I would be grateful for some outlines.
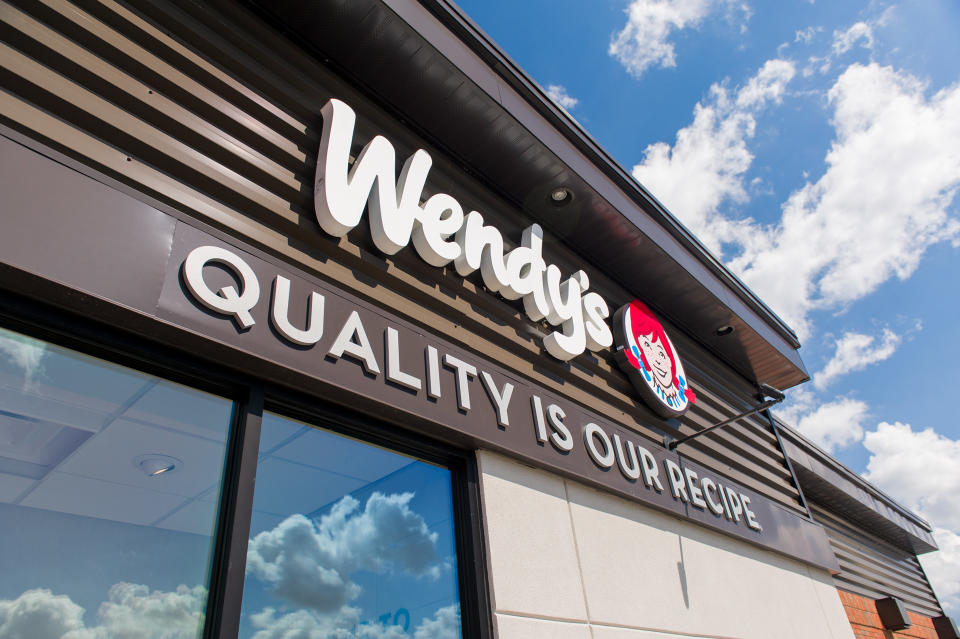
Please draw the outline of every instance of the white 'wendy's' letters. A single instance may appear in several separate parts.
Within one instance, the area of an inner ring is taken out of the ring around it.
[[[433,158],[421,148],[408,158],[396,178],[396,151],[390,142],[380,134],[369,141],[350,168],[350,155],[356,119],[354,111],[344,102],[331,98],[322,109],[323,127],[314,189],[316,217],[323,231],[340,238],[359,224],[365,209],[369,209],[369,223],[374,244],[385,254],[393,255],[412,241],[417,252],[429,264],[440,268],[452,262],[459,275],[466,276],[479,269],[485,286],[508,300],[522,299],[527,316],[534,321],[546,320],[560,329],[545,337],[544,346],[552,356],[565,362],[588,349],[596,351],[611,347],[613,335],[605,320],[610,315],[606,302],[595,292],[588,293],[589,281],[583,270],[564,280],[558,267],[546,264],[542,256],[543,230],[536,223],[524,230],[520,245],[505,253],[503,237],[497,228],[485,225],[480,212],[465,212],[453,196],[438,192],[421,204],[422,196]]]

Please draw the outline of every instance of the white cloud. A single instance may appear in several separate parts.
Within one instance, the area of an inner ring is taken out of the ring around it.
[[[753,159],[746,143],[754,135],[758,111],[769,103],[779,103],[794,72],[793,63],[783,60],[768,60],[746,84],[732,93],[722,84],[713,84],[708,99],[695,105],[693,123],[678,132],[673,147],[663,141],[645,148],[643,161],[633,168],[633,176],[643,184],[712,250],[719,255],[725,242],[739,242],[756,235],[749,220],[732,220],[717,213],[717,207],[726,200],[743,201],[747,199],[743,178]]]
[[[795,426],[802,414],[812,411],[816,401],[815,395],[808,384],[789,389],[786,393],[786,400],[775,408],[774,411],[780,419],[791,426]]]
[[[763,107],[769,102],[780,104],[788,82],[793,78],[795,71],[793,63],[786,60],[775,59],[766,61],[757,74],[748,80],[747,84],[737,92],[736,101],[736,111],[741,112],[752,111]]]
[[[569,95],[565,87],[561,85],[552,84],[547,87],[547,93],[550,98],[565,110],[571,110],[578,104],[579,100]]]
[[[631,74],[638,78],[651,66],[659,66],[663,68],[676,67],[674,44],[668,40],[672,32],[691,27],[696,27],[711,10],[714,3],[710,0],[634,0],[627,9],[628,20],[626,25],[611,41],[608,52],[619,60]]]
[[[454,605],[438,609],[433,618],[424,619],[414,632],[413,639],[459,639],[461,635],[461,628],[459,606]]]
[[[804,337],[809,334],[808,313],[816,308],[836,308],[862,298],[893,277],[905,280],[914,272],[927,248],[937,242],[957,240],[960,226],[948,213],[960,181],[960,85],[947,88],[927,99],[924,85],[910,75],[885,66],[853,64],[838,79],[829,92],[836,138],[826,157],[827,170],[819,180],[795,191],[784,205],[780,223],[772,228],[750,228],[754,240],[742,242],[743,252],[729,263],[732,269]],[[722,228],[726,221],[711,220],[710,225]]]
[[[337,569],[341,561],[336,555],[335,545],[328,540],[328,535],[319,534],[312,521],[301,515],[292,515],[279,524],[273,530],[260,533],[250,541],[247,560],[247,569],[249,574],[274,585],[274,594],[298,606],[326,612],[338,610],[360,594],[360,587],[349,580],[349,572],[343,574]]]
[[[273,608],[267,608],[250,616],[251,623],[256,630],[251,639],[396,639],[407,638],[400,626],[384,626],[380,624],[368,625],[359,625],[359,609],[347,606],[338,611],[329,613],[317,613],[305,608],[277,616],[277,611]]]
[[[866,22],[861,21],[854,24],[845,31],[834,31],[834,39],[832,47],[834,55],[840,55],[852,49],[855,44],[862,40],[864,41],[862,46],[867,49],[872,49],[874,42],[873,30],[871,25]]]
[[[795,38],[794,43],[798,42],[809,43],[814,38],[816,34],[824,31],[822,26],[815,27],[811,26],[803,30],[797,30],[795,33]]]
[[[55,595],[48,589],[35,589],[26,591],[14,600],[0,600],[0,637],[43,639],[60,639],[69,632],[81,628],[83,624],[84,609],[72,601],[69,597],[62,595]]]
[[[43,361],[46,351],[46,346],[44,342],[14,333],[0,330],[0,354],[12,363],[23,372],[27,386],[43,372]]]
[[[916,509],[938,525],[960,532],[960,441],[949,439],[929,428],[915,433],[909,424],[880,422],[875,431],[867,433],[864,438],[864,446],[872,453],[863,477],[911,508]]]
[[[861,47],[872,53],[875,42],[875,30],[886,25],[890,20],[895,7],[891,5],[879,16],[869,20],[855,23],[845,30],[834,30],[832,44],[829,51],[824,56],[809,56],[807,65],[802,72],[804,77],[810,77],[817,71],[821,74],[828,73],[838,58],[850,51],[859,43]],[[808,34],[813,37],[809,30],[804,32],[797,31],[797,38],[809,42]],[[822,31],[823,27],[819,27],[817,31]]]
[[[68,635],[63,639],[123,639],[147,636],[163,637],[167,639],[193,639],[198,635],[203,623],[206,589],[200,586],[189,588],[181,584],[174,592],[152,591],[145,585],[126,583],[118,583],[111,587],[107,601],[101,604],[98,613],[100,627],[73,635]]]
[[[278,616],[276,609],[268,608],[250,616],[251,623],[257,630],[251,639],[411,639],[401,626],[359,621],[359,609],[347,607],[335,614],[322,614],[303,609]],[[457,639],[461,636],[459,606],[451,605],[437,610],[433,617],[423,619],[412,634],[412,639]]]
[[[828,55],[823,57],[813,56],[808,57],[808,63],[803,69],[801,74],[805,77],[810,77],[816,72],[822,74],[826,74],[832,68],[833,56]]]
[[[796,429],[828,452],[832,452],[861,440],[863,436],[863,425],[868,413],[868,406],[862,401],[850,398],[840,398],[830,402],[822,403],[815,402],[812,394],[808,390],[804,393],[796,392],[791,395],[796,398],[793,405],[777,411],[778,416],[786,423],[794,425]]]
[[[324,639],[335,630],[336,624],[326,623],[326,614],[322,617],[308,610],[302,609],[279,616],[274,608],[268,607],[259,612],[250,615],[250,623],[256,630],[251,639]],[[357,622],[354,618],[345,622],[343,627],[351,627]]]
[[[721,203],[748,201],[744,180],[754,158],[747,145],[754,134],[758,109],[770,103],[779,103],[795,70],[791,61],[771,60],[742,88],[732,94],[724,85],[713,85],[708,98],[695,106],[693,123],[678,131],[674,145],[662,142],[648,146],[632,174],[799,333],[802,341],[810,335],[809,315],[813,310],[841,308],[867,295],[892,278],[906,280],[914,273],[928,247],[943,241],[958,243],[960,224],[951,213],[960,181],[960,87],[956,84],[927,97],[925,85],[910,74],[876,64],[848,66],[828,92],[835,137],[825,159],[826,169],[820,178],[793,192],[783,205],[780,222],[767,226],[720,213]]]
[[[861,370],[872,364],[888,359],[897,349],[901,343],[903,336],[885,327],[879,340],[874,336],[852,332],[848,332],[835,342],[835,351],[833,357],[821,371],[814,376],[814,384],[818,390],[823,390],[836,378],[850,372]]]
[[[960,504],[960,441],[949,439],[929,428],[915,432],[909,424],[883,422],[864,436],[864,446],[872,453],[863,477],[928,520],[934,528],[934,535],[940,551],[920,557],[921,561],[935,591],[949,614],[955,617],[960,615]]]
[[[361,569],[383,573],[397,568],[416,575],[438,576],[440,567],[436,553],[437,532],[430,532],[423,518],[408,507],[414,493],[384,495],[376,491],[369,498],[363,510],[359,511],[359,501],[347,495],[316,523],[299,514],[290,516],[272,530],[259,533],[249,543],[247,565],[249,574],[272,584],[275,595],[301,607],[320,612],[338,611],[359,595],[361,588],[350,580],[351,573]]]
[[[110,588],[108,600],[99,607],[97,626],[87,627],[84,622],[84,609],[65,595],[56,595],[46,588],[29,590],[12,600],[0,600],[0,639],[138,639],[142,637],[155,637],[159,639],[195,639],[202,628],[206,591],[201,585],[191,588],[181,585],[174,592],[152,591],[147,586],[120,582]],[[252,639],[454,639],[460,637],[459,605],[438,608],[432,617],[424,618],[410,635],[400,626],[360,621],[360,609],[346,605],[335,611],[321,613],[306,609],[281,614],[269,607],[249,616],[255,631]]]
[[[168,639],[196,639],[202,625],[206,591],[201,585],[191,588],[181,585],[175,592],[151,591],[148,586],[120,582],[111,587],[108,598],[99,608],[97,626],[86,627],[83,619],[84,609],[65,595],[55,595],[48,589],[28,590],[13,600],[0,600],[0,637],[14,639],[22,638],[39,639],[133,639],[146,636]]]

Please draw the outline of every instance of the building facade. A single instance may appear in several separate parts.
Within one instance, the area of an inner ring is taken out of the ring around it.
[[[743,638],[956,637],[916,557],[935,548],[930,527],[761,408],[766,398],[807,380],[796,336],[453,5],[441,0],[258,2],[12,0],[3,4],[3,85],[0,132],[4,208],[0,247],[0,638],[183,637],[319,638],[564,637],[576,638],[731,637]],[[729,420],[730,424],[688,442],[682,439]]]

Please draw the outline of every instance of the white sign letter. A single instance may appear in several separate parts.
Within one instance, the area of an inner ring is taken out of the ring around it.
[[[186,286],[196,300],[209,309],[224,315],[231,315],[241,329],[247,329],[256,323],[249,311],[258,303],[260,293],[258,280],[250,266],[235,254],[223,248],[212,246],[203,246],[194,249],[190,252],[183,264],[183,273]],[[229,267],[238,278],[242,291],[242,295],[232,286],[223,287],[217,294],[209,288],[203,278],[203,267],[208,263],[218,263]]]
[[[615,460],[615,454],[610,440],[608,436],[601,427],[591,422],[584,426],[584,438],[588,454],[595,463],[602,468],[611,468]],[[602,453],[597,449],[596,444],[598,438],[602,443],[604,449]]]
[[[665,459],[664,463],[667,470],[672,494],[674,498],[685,502],[689,501],[684,483],[684,480],[681,468],[675,462],[670,459]]]
[[[748,527],[759,532],[762,531],[762,526],[757,522],[755,514],[750,510],[749,505],[751,501],[749,497],[741,494],[740,497],[742,504]]]
[[[629,480],[634,481],[640,477],[640,469],[634,444],[627,439],[626,446],[627,455],[624,454],[624,446],[618,434],[614,432],[614,446],[619,467],[624,476]],[[628,465],[626,457],[630,457]]]
[[[416,250],[424,261],[435,267],[441,267],[460,256],[460,246],[454,241],[447,240],[463,225],[464,214],[458,201],[446,193],[437,193],[428,199],[414,224],[412,239]]]
[[[379,375],[380,370],[364,328],[357,311],[353,311],[334,341],[328,353],[332,357],[339,359],[346,354],[360,361],[367,372]],[[352,340],[356,335],[357,341]]]
[[[445,366],[455,369],[456,375],[456,390],[459,410],[468,411],[471,407],[469,392],[469,378],[477,376],[477,368],[449,354],[445,354],[443,361]]]
[[[692,505],[702,510],[706,508],[707,505],[703,498],[703,494],[699,486],[698,477],[697,473],[689,468],[684,469],[687,482],[687,486],[689,491],[690,499]]]
[[[418,392],[421,388],[421,380],[414,376],[401,370],[399,360],[399,335],[397,330],[392,327],[387,327],[386,332],[385,344],[387,373],[386,374],[387,379],[400,385]]]
[[[509,425],[508,407],[514,388],[513,383],[505,382],[502,391],[498,391],[495,383],[489,373],[481,370],[481,381],[490,399],[496,410],[498,425],[505,428]]]
[[[291,342],[303,346],[309,346],[314,344],[322,337],[323,329],[324,297],[315,291],[310,293],[310,302],[307,312],[307,330],[299,330],[289,322],[290,281],[281,275],[277,275],[274,281],[273,292],[273,301],[271,318],[274,326],[279,333]]]
[[[567,361],[583,352],[587,344],[581,295],[590,283],[585,272],[579,271],[561,284],[560,280],[561,274],[559,268],[551,264],[546,270],[544,280],[547,304],[551,312],[547,315],[548,322],[553,325],[562,324],[562,331],[555,331],[544,339],[544,346],[552,356],[562,361]]]
[[[656,463],[655,457],[645,448],[641,446],[637,446],[640,456],[642,466],[642,470],[644,482],[647,488],[653,487],[658,493],[663,492],[663,486],[659,479],[659,469]]]
[[[441,398],[441,392],[439,364],[439,355],[437,349],[433,346],[427,345],[425,353],[427,372],[427,396],[435,400]]]
[[[536,434],[537,440],[542,443],[547,441],[547,435],[541,399],[536,395],[531,395],[531,406]]]
[[[565,413],[560,407],[554,404],[550,404],[547,408],[547,418],[550,425],[554,432],[550,435],[551,442],[559,451],[568,452],[572,450],[573,446],[573,438],[569,430],[564,423]]]
[[[710,510],[714,515],[721,516],[724,511],[721,503],[716,501],[717,487],[713,480],[708,477],[703,477],[701,481],[706,502]]]
[[[420,212],[419,202],[432,162],[428,153],[419,149],[405,161],[398,181],[395,177],[396,155],[393,145],[383,136],[375,136],[364,148],[347,174],[356,118],[352,109],[341,101],[331,98],[321,110],[323,121],[322,138],[318,155],[314,192],[315,212],[321,228],[334,237],[342,237],[360,222],[365,206],[369,206],[371,234],[376,247],[386,254],[393,255],[409,243],[414,221]],[[372,189],[376,189],[376,197],[370,198]]]

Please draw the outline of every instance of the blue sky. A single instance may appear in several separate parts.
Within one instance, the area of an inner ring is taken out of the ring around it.
[[[856,471],[932,522],[941,551],[921,559],[947,611],[960,618],[960,443],[960,426],[941,397],[960,382],[960,346],[954,338],[960,249],[960,82],[960,5],[949,0],[833,2],[802,0],[760,3],[755,0],[633,0],[582,2],[551,0],[462,0],[459,5],[568,112],[801,335],[803,358],[814,380],[791,392],[779,414]]]

